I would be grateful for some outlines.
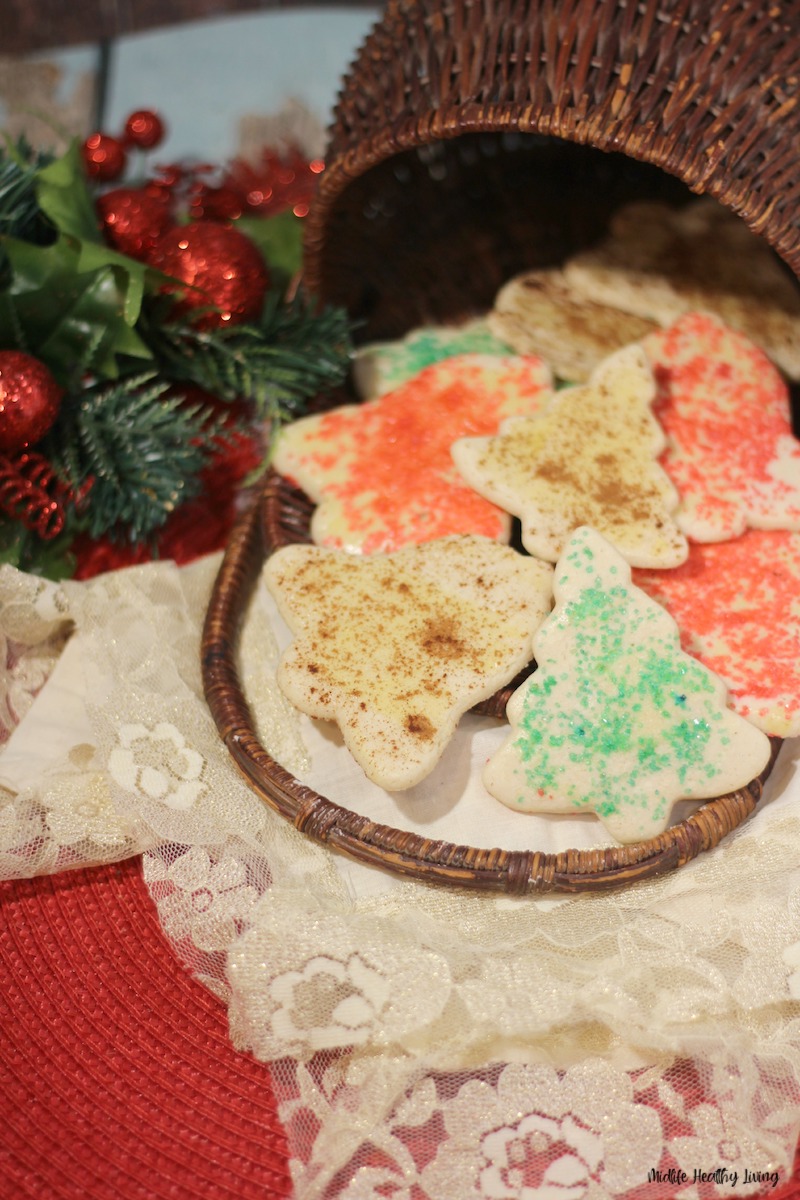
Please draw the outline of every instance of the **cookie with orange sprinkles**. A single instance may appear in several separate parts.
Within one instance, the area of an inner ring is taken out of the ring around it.
[[[633,581],[668,610],[678,625],[683,646],[727,683],[731,706],[767,734],[782,737],[800,737],[800,532],[749,530],[736,540],[705,545],[691,544],[687,563],[668,571],[634,570]]]
[[[273,467],[305,491],[317,505],[311,521],[311,537],[316,544],[357,553],[387,552],[454,534],[473,533],[508,542],[511,522],[507,514],[468,486],[457,471],[450,455],[451,444],[460,437],[489,435],[509,416],[536,413],[550,394],[552,379],[549,367],[538,357],[460,355],[429,366],[401,386],[377,399],[302,418],[282,430],[274,450]]]
[[[800,442],[792,434],[789,389],[764,352],[742,334],[734,331],[712,314],[694,313],[684,316],[667,329],[647,336],[642,343],[659,384],[654,411],[669,441],[661,462],[681,496],[674,520],[688,537],[699,542],[715,542],[739,536],[747,528],[800,530]]]

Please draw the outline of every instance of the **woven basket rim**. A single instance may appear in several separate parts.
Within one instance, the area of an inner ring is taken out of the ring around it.
[[[571,893],[612,888],[653,877],[678,868],[715,846],[755,810],[781,744],[781,739],[771,738],[772,754],[763,772],[745,787],[701,803],[697,810],[659,835],[628,845],[551,853],[532,849],[520,851],[464,846],[381,825],[334,802],[299,781],[270,755],[259,739],[237,667],[238,636],[245,609],[266,557],[281,545],[304,539],[299,532],[311,513],[310,501],[306,497],[299,516],[290,507],[302,493],[271,469],[262,488],[236,523],[213,587],[202,635],[201,660],[206,699],[222,740],[251,788],[268,806],[309,837],[356,860],[426,883],[514,895],[538,895],[550,892]]]
[[[584,126],[563,122],[558,112],[536,115],[511,103],[491,105],[464,104],[449,111],[435,110],[426,121],[407,118],[397,127],[385,127],[359,145],[357,153],[332,157],[322,174],[304,227],[305,259],[310,259],[309,249],[324,237],[329,210],[343,191],[359,177],[386,160],[406,152],[472,134],[532,134],[583,146],[601,153],[619,153],[632,160],[655,167],[681,181],[696,195],[710,196],[739,216],[750,229],[767,241],[796,276],[800,279],[800,253],[790,231],[784,230],[778,235],[766,218],[754,214],[723,177],[709,174],[709,164],[679,160],[660,143],[644,144],[620,139],[620,134],[604,131],[602,136],[588,123]]]

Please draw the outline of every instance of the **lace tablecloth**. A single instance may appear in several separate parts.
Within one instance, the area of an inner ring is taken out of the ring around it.
[[[182,569],[166,563],[139,566],[78,583],[51,584],[1,568],[0,608],[5,646],[0,764],[0,871],[8,879],[142,857],[143,873],[164,934],[196,980],[228,1006],[231,1042],[270,1065],[281,1122],[286,1130],[294,1192],[302,1200],[379,1197],[425,1200],[645,1197],[775,1194],[789,1176],[800,1123],[800,813],[799,743],[786,742],[758,812],[716,850],[671,876],[607,895],[515,900],[465,894],[408,883],[349,864],[296,832],[256,800],[228,759],[202,697],[198,652],[200,624],[219,559],[213,555]],[[264,593],[259,590],[244,628],[241,669],[263,739],[278,759],[301,775],[323,772],[332,799],[353,786],[336,744],[294,717],[276,690],[273,672],[280,634]],[[444,791],[434,819],[455,821]]]

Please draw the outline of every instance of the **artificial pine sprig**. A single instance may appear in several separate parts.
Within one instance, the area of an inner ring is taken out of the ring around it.
[[[186,403],[180,395],[165,395],[170,385],[150,371],[112,384],[89,387],[65,405],[57,426],[46,441],[46,453],[75,493],[87,496],[81,526],[94,538],[107,533],[119,540],[125,536],[132,544],[145,540],[164,523],[176,506],[200,491],[199,474],[226,435],[224,423],[204,406]]]
[[[257,417],[277,425],[302,411],[306,401],[343,383],[352,353],[351,324],[344,310],[330,307],[320,310],[300,293],[288,302],[277,290],[268,294],[259,324],[201,331],[189,324],[174,324],[143,316],[139,329],[164,373],[174,380],[192,383],[228,403],[243,399],[252,403]]]

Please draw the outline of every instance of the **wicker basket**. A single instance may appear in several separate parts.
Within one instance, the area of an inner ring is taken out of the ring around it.
[[[305,230],[305,276],[311,292],[345,307],[361,321],[364,340],[400,335],[417,323],[446,319],[489,307],[500,285],[522,269],[555,264],[603,233],[609,214],[624,200],[655,196],[679,203],[695,192],[712,194],[770,243],[795,274],[800,274],[800,4],[795,0],[454,0],[389,0],[385,15],[368,37],[344,83],[333,121],[327,166]]]
[[[202,638],[202,662],[206,697],[220,733],[235,762],[259,797],[304,833],[363,862],[427,882],[517,894],[598,890],[649,878],[682,865],[714,846],[754,811],[779,749],[779,740],[774,738],[772,758],[762,775],[746,787],[704,803],[691,816],[656,837],[625,846],[549,853],[472,847],[436,840],[382,825],[329,800],[303,784],[276,763],[260,743],[237,669],[236,652],[241,621],[266,555],[281,546],[307,540],[311,507],[307,498],[276,473],[270,473],[259,502],[249,508],[235,527],[212,593]],[[504,711],[510,687],[479,710],[499,717]]]
[[[697,193],[711,194],[766,239],[789,269],[800,276],[800,0],[537,0],[390,0],[344,81],[333,123],[326,169],[306,224],[304,276],[308,289],[326,302],[343,305],[359,323],[360,341],[400,336],[418,324],[455,320],[488,309],[501,285],[522,269],[555,264],[603,235],[610,215],[622,202],[648,197],[680,205]],[[376,824],[305,787],[275,763],[258,741],[234,661],[239,623],[264,556],[280,544],[308,538],[309,501],[273,475],[260,498],[235,529],[209,606],[203,640],[203,666],[207,697],[222,737],[251,785],[267,803],[309,835],[359,860],[426,881],[520,894],[613,887],[679,867],[718,842],[754,810],[772,764],[746,788],[711,801],[658,837],[631,846],[554,854],[458,846]]]

